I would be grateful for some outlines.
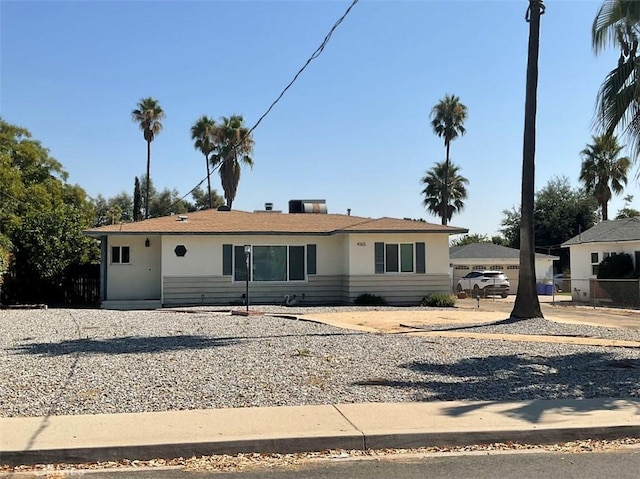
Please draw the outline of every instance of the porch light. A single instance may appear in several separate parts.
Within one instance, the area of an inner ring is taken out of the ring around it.
[[[246,307],[246,311],[249,312],[249,267],[250,263],[251,245],[244,245],[244,250],[246,262],[246,289],[245,293]]]
[[[150,242],[149,238],[146,238],[145,243],[145,247],[149,247],[150,246]]]

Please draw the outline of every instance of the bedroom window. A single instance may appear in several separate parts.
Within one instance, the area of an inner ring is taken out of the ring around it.
[[[425,243],[375,243],[374,248],[374,268],[376,274],[391,273],[425,273]]]
[[[111,246],[111,264],[130,264],[130,246]]]

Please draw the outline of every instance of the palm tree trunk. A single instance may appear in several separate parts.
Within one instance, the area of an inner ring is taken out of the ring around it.
[[[528,18],[530,27],[529,36],[525,110],[525,120],[523,150],[521,209],[519,283],[514,307],[510,315],[512,319],[529,319],[543,316],[541,311],[536,289],[535,263],[534,222],[534,195],[536,124],[538,68],[540,17],[543,9],[542,0],[529,0]]]
[[[607,221],[608,219],[608,202],[604,201],[602,205],[602,219],[603,221]]]
[[[205,157],[207,173],[208,193],[208,199],[209,209],[212,209],[211,187],[210,180],[210,170],[208,154],[206,154]]]
[[[149,202],[150,180],[150,147],[151,141],[147,139],[147,165],[146,176],[147,182],[146,180],[145,203],[145,219],[149,219]]]
[[[449,160],[450,143],[448,140],[446,143],[445,175],[444,189],[443,196],[443,206],[442,221],[442,225],[448,225],[448,217],[449,185],[449,170],[450,158]]]

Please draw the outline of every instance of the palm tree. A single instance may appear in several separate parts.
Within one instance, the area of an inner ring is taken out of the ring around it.
[[[529,0],[526,18],[529,23],[528,61],[527,66],[525,112],[521,190],[520,256],[519,261],[519,282],[514,307],[510,315],[511,319],[516,320],[543,317],[537,295],[535,271],[534,215],[536,123],[540,18],[545,8],[541,0]]]
[[[241,172],[241,163],[253,168],[253,160],[250,155],[252,154],[254,142],[249,129],[244,126],[244,118],[240,115],[233,115],[229,117],[222,117],[220,122],[215,129],[214,136],[215,146],[211,161],[213,167],[218,167],[227,207],[231,208],[235,199]]]
[[[586,191],[594,196],[601,208],[603,221],[608,220],[608,203],[611,199],[613,193],[618,194],[622,193],[627,183],[627,174],[631,165],[631,161],[629,157],[619,155],[624,146],[619,144],[616,137],[612,135],[592,136],[593,143],[586,146],[581,152],[583,159],[579,179],[584,183]]]
[[[434,106],[430,114],[432,127],[435,134],[439,137],[443,138],[446,150],[446,157],[445,161],[448,166],[450,160],[450,143],[457,138],[464,135],[466,131],[463,125],[467,117],[467,107],[459,101],[459,97],[452,95],[445,95],[445,97]],[[448,197],[447,199],[448,188],[444,188],[445,197],[443,198],[442,207],[445,208],[448,204]],[[443,220],[443,225],[447,225],[447,219],[448,215],[444,209],[440,215]],[[444,183],[448,185],[448,167],[445,170],[445,174]]]
[[[441,216],[443,225],[447,225],[447,220],[450,221],[453,214],[461,212],[464,207],[464,201],[467,197],[466,185],[468,184],[468,180],[459,174],[460,167],[451,162],[448,165],[448,170],[448,172],[446,162],[436,162],[434,167],[426,172],[426,174],[421,180],[422,184],[426,185],[422,192],[424,196],[424,205],[428,211],[436,216]],[[441,215],[446,211],[446,218]],[[450,204],[445,204],[446,200]]]
[[[640,32],[640,2],[633,0],[605,0],[594,20],[592,28],[592,44],[596,55],[610,45],[620,48],[620,55],[617,66],[607,75],[599,90],[597,97],[596,120],[604,133],[610,135],[619,127],[631,140],[631,148],[637,153],[640,146],[640,110],[637,106],[640,95],[640,58],[638,54],[638,48]]]
[[[140,100],[136,108],[132,112],[132,120],[138,123],[147,144],[147,167],[146,172],[147,184],[150,184],[150,161],[151,153],[150,146],[155,137],[162,129],[162,125],[161,121],[166,116],[158,101],[150,97],[147,97]],[[147,188],[145,194],[145,219],[149,217],[149,189]]]
[[[213,208],[211,194],[210,171],[210,155],[214,149],[214,134],[216,125],[215,120],[204,115],[196,121],[191,128],[191,137],[194,142],[194,147],[204,155],[206,164],[208,190],[208,203],[209,209]]]

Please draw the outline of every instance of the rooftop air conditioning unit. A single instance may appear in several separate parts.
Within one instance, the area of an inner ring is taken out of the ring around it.
[[[308,213],[323,214],[327,214],[326,200],[322,199],[313,199],[309,200],[289,200],[289,213]]]

